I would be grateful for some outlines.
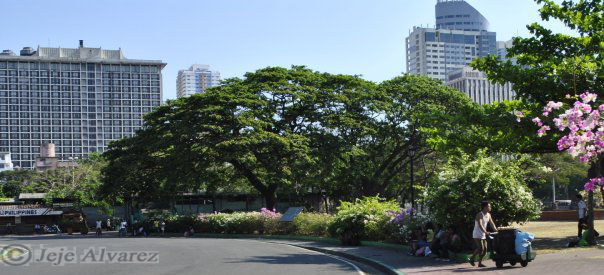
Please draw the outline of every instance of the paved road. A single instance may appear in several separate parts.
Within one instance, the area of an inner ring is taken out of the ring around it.
[[[377,273],[368,267],[315,252],[286,245],[249,240],[162,238],[75,238],[23,237],[21,238],[0,238],[0,245],[5,247],[16,244],[31,245],[33,253],[20,255],[23,250],[17,246],[9,252],[16,259],[26,259],[32,255],[35,261],[42,259],[56,263],[63,259],[59,265],[73,258],[69,253],[74,251],[79,259],[77,264],[67,263],[63,266],[54,266],[49,262],[30,262],[29,266],[6,266],[0,261],[0,268],[2,275],[15,274],[21,275],[34,274],[54,275],[141,274],[167,274],[171,275],[190,274],[227,274],[272,275],[283,274],[292,275],[313,274],[356,275]],[[154,252],[159,252],[158,263],[123,263],[137,260],[154,262]],[[105,263],[81,263],[84,259],[88,261],[100,261],[103,254]],[[113,255],[113,261],[118,263],[106,263]],[[106,247],[106,252],[102,253],[101,247]],[[64,257],[58,257],[61,253]]]

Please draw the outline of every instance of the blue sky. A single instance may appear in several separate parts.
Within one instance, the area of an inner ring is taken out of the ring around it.
[[[345,74],[359,74],[370,80],[379,81],[389,79],[405,71],[405,38],[413,26],[434,24],[434,6],[437,0],[197,0],[105,0],[101,1],[43,0],[1,0],[3,28],[0,37],[0,49],[10,49],[16,52],[25,46],[47,46],[73,48],[77,47],[79,38],[85,40],[85,46],[112,49],[122,48],[129,59],[159,59],[169,64],[163,71],[165,99],[175,98],[175,81],[178,70],[188,68],[192,63],[209,64],[212,69],[220,71],[223,77],[240,77],[246,72],[269,66],[306,65],[314,70]],[[527,36],[526,24],[541,21],[537,11],[539,6],[531,0],[466,0],[490,20],[492,31],[497,31],[498,40],[507,40],[516,35]],[[547,23],[555,31],[569,33],[561,24]]]

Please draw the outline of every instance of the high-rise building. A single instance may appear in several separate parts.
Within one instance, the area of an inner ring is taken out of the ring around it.
[[[435,28],[415,27],[406,40],[407,54],[407,73],[425,76],[443,81],[446,85],[456,88],[465,93],[476,102],[480,104],[486,104],[514,99],[516,95],[509,83],[502,85],[488,81],[486,74],[472,69],[469,65],[474,59],[491,55],[495,55],[506,59],[507,51],[512,45],[512,40],[506,41],[497,41],[495,32],[489,31],[489,22],[483,15],[464,0],[438,0],[435,9],[436,21]],[[510,59],[514,64],[516,59]]]
[[[220,84],[220,73],[217,71],[211,71],[208,65],[193,64],[188,70],[180,70],[178,74],[177,81],[177,97],[179,98],[189,96],[195,94],[199,94],[204,93],[206,89]]]
[[[28,47],[22,49],[19,56],[8,50],[0,53],[0,152],[10,152],[14,165],[24,168],[33,168],[35,159],[40,155],[40,145],[50,143],[55,145],[56,157],[60,160],[85,157],[92,152],[102,152],[111,141],[133,135],[143,124],[142,116],[161,104],[162,98],[162,70],[166,64],[159,60],[139,60],[127,59],[121,50],[109,50],[85,47],[82,40],[78,48],[53,48],[39,47],[35,50]]]
[[[469,65],[476,58],[497,54],[497,48],[496,33],[488,31],[489,21],[464,0],[438,0],[436,6],[436,28],[415,27],[406,39],[407,59],[407,73],[425,76],[444,81],[448,80],[447,75],[451,72]]]

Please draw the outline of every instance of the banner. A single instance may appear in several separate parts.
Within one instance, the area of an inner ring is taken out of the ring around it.
[[[38,208],[26,209],[22,209],[16,208],[18,209],[0,209],[0,217],[22,216],[38,216],[49,215],[51,211],[52,212],[50,208]]]

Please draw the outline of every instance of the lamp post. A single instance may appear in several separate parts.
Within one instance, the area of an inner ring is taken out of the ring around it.
[[[415,209],[416,207],[415,197],[414,192],[414,167],[413,158],[415,154],[415,151],[412,145],[410,145],[408,149],[408,153],[410,157],[410,178],[411,196],[411,200],[412,208]]]
[[[554,173],[560,170],[560,168],[558,168],[552,171],[552,188],[553,204],[556,209],[557,209],[556,204],[556,192],[555,177]]]

